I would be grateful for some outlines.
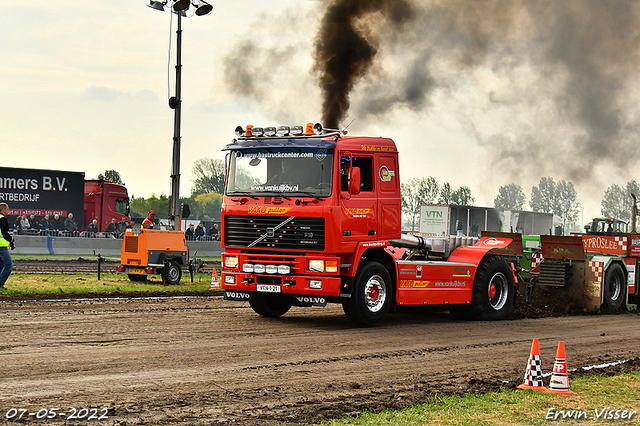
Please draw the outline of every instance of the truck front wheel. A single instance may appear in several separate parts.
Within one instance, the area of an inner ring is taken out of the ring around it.
[[[605,308],[616,310],[620,308],[625,300],[626,292],[626,281],[623,269],[619,264],[612,264],[607,270],[605,275],[603,296],[604,298],[603,303]]]
[[[178,285],[181,279],[182,275],[182,269],[178,263],[174,261],[169,261],[163,269],[162,275],[164,284],[167,285]]]
[[[292,306],[292,302],[289,296],[258,293],[251,293],[249,300],[250,305],[255,312],[260,315],[266,317],[279,317],[287,313]]]
[[[476,272],[473,286],[472,301],[470,309],[471,318],[481,320],[497,320],[504,319],[508,314],[513,304],[515,293],[515,286],[512,269],[507,261],[500,256],[495,256],[491,255],[483,259]]]
[[[361,264],[356,276],[354,290],[351,298],[343,302],[343,309],[347,317],[352,321],[358,324],[367,326],[375,324],[381,321],[386,315],[390,308],[392,300],[392,288],[391,279],[389,273],[380,263],[367,261]]]

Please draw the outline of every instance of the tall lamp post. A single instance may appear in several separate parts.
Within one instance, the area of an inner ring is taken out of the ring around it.
[[[148,7],[160,11],[164,11],[166,5],[170,8],[172,13],[177,14],[177,40],[175,96],[169,98],[169,105],[174,111],[174,125],[173,150],[171,180],[171,200],[169,218],[171,226],[174,230],[180,229],[180,209],[179,196],[180,174],[180,154],[181,138],[180,134],[181,118],[181,49],[182,37],[181,20],[182,16],[188,16],[187,11],[191,8],[196,11],[193,13],[198,16],[203,16],[209,14],[214,7],[203,0],[169,0],[157,1],[151,0]]]

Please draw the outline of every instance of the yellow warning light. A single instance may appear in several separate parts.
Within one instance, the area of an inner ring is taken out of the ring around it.
[[[245,136],[248,137],[252,137],[253,135],[252,133],[253,125],[247,125],[246,127]]]

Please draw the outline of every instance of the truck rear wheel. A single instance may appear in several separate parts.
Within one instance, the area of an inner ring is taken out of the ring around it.
[[[623,269],[619,264],[612,264],[607,270],[605,274],[603,294],[603,303],[605,308],[617,310],[621,307],[625,300],[626,292],[626,281]]]
[[[163,269],[162,275],[164,284],[167,285],[178,285],[181,279],[182,275],[182,269],[179,264],[175,261],[170,261]]]
[[[260,315],[266,317],[279,317],[287,313],[292,306],[292,300],[287,296],[270,294],[256,293],[251,293],[249,300],[250,305],[255,312]]]
[[[376,262],[366,261],[361,264],[356,277],[354,291],[351,298],[343,302],[343,309],[347,317],[352,321],[358,324],[367,326],[375,324],[381,321],[386,315],[390,308],[392,300],[392,288],[391,279],[388,272],[381,264]]]
[[[473,286],[472,301],[469,313],[469,317],[473,319],[484,320],[497,320],[504,319],[508,314],[513,304],[515,293],[515,286],[512,269],[507,261],[500,256],[489,255],[482,260],[476,272]]]

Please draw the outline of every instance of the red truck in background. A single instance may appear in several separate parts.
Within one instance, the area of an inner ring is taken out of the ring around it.
[[[516,234],[483,235],[480,240],[469,237],[446,236],[429,238],[401,234],[401,201],[398,154],[394,141],[388,138],[347,136],[345,131],[331,131],[310,123],[305,126],[256,128],[251,126],[236,128],[237,138],[226,146],[226,179],[222,218],[222,286],[226,300],[248,301],[255,312],[263,316],[276,317],[283,315],[293,306],[324,306],[328,303],[341,303],[348,318],[361,325],[372,325],[382,320],[393,306],[414,305],[446,305],[455,317],[488,320],[497,320],[506,317],[512,307],[516,290],[515,257],[522,254],[522,242]]]
[[[131,222],[129,214],[129,198],[127,190],[124,186],[103,180],[85,180],[82,172],[61,171],[53,170],[0,167],[0,202],[7,202],[10,208],[9,217],[9,223],[13,224],[17,215],[34,214],[38,220],[47,214],[52,218],[57,213],[63,220],[72,212],[79,230],[84,230],[93,219],[98,219],[99,232],[104,232],[108,223],[114,218],[119,222],[123,217],[127,223]]]
[[[119,223],[123,217],[128,224],[131,224],[128,190],[122,185],[104,180],[85,180],[84,185],[84,229],[93,219],[97,219],[99,231],[103,233],[108,225],[114,217]]]

